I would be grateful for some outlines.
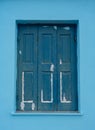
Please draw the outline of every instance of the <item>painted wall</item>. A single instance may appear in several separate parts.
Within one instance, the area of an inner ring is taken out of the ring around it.
[[[0,130],[36,130],[90,130],[94,130],[95,128],[95,73],[95,0],[71,0],[73,1],[67,0],[24,0],[0,0]],[[16,20],[79,20],[78,37],[78,70],[79,80],[78,84],[79,88],[80,113],[81,114],[65,114],[59,115],[55,114],[55,115],[50,114],[46,115],[38,114],[31,115],[27,114],[15,114],[15,98],[16,78]]]

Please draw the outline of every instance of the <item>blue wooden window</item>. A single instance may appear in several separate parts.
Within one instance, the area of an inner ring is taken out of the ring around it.
[[[18,31],[17,52],[17,78],[16,109],[17,111],[28,112],[55,112],[74,111],[78,111],[78,106],[77,87],[77,44],[75,39],[76,33],[76,27],[73,23],[73,25],[69,24],[36,24],[29,24],[23,25],[19,24],[18,27]]]

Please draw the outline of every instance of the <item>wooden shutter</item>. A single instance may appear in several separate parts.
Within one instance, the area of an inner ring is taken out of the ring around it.
[[[57,93],[56,88],[56,32],[53,26],[40,26],[39,29],[39,33],[38,38],[39,36],[38,47],[38,94],[39,92],[38,97],[38,110],[41,111],[55,111],[56,109],[56,91]]]
[[[77,53],[76,42],[74,40],[75,35],[74,28],[75,27],[69,26],[60,26],[58,29],[57,34],[58,38],[57,49],[58,47],[57,52],[57,56],[58,72],[58,111],[76,111],[78,106],[77,105],[77,67],[76,62],[77,64],[76,58],[77,54],[75,53]]]
[[[19,28],[18,33],[19,31],[18,38],[18,51],[17,49],[18,57],[18,73],[17,80],[18,78],[17,95],[17,102],[18,106],[17,108],[18,112],[20,110],[29,111],[33,110],[33,111],[37,110],[37,28],[35,26],[25,25],[19,25]]]
[[[78,111],[77,90],[77,47],[75,39],[75,34],[76,34],[74,25],[59,25],[55,26],[51,25],[19,25],[18,28],[18,35],[17,56],[17,67],[18,65],[17,74],[17,94],[16,101],[17,111],[49,111]]]

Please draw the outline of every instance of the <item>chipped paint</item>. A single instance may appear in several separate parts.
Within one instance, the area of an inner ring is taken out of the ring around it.
[[[60,64],[62,64],[62,59],[60,59]]]
[[[30,101],[24,101],[24,103],[33,103],[33,100],[28,100]]]
[[[52,64],[50,68],[50,71],[53,72],[54,70],[54,65]]]
[[[24,109],[25,105],[23,101],[22,101],[20,105],[22,111],[23,110],[24,112]]]
[[[71,103],[71,101],[66,99],[65,93],[64,92],[63,96],[64,94],[62,102],[65,103]]]
[[[22,53],[22,51],[20,49],[19,52],[20,56]]]
[[[57,26],[53,26],[55,30],[57,30]]]
[[[25,105],[24,102],[24,72],[22,72],[22,99],[21,106],[21,110],[24,110]]]
[[[51,73],[51,100],[49,101],[50,100],[45,101],[43,98],[43,88],[41,91],[41,102],[44,103],[53,103],[53,73]]]
[[[22,72],[22,100],[20,106],[22,111],[23,110],[24,112],[25,104],[26,103],[33,103],[33,100],[24,101],[24,72]]]
[[[31,108],[32,106],[32,110],[36,109],[35,108],[35,103],[33,101]]]
[[[67,27],[63,27],[63,29],[68,30],[70,30],[70,27],[68,25]]]
[[[60,72],[60,102],[63,103],[71,103],[72,101],[66,99],[65,93],[64,93],[62,98],[62,72]]]

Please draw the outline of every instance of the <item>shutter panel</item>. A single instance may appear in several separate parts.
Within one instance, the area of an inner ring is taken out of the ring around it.
[[[56,32],[53,26],[41,26],[43,27],[39,27],[39,40],[38,45],[39,43],[38,48],[38,90],[39,88],[38,94],[39,92],[38,97],[38,110],[41,111],[55,111],[56,109],[56,90],[55,92],[56,88],[55,89],[56,85]]]
[[[18,36],[20,40],[18,43],[18,88],[17,92],[18,96],[18,106],[20,107],[16,108],[19,110],[30,111],[34,110],[33,111],[37,110],[37,95],[36,97],[37,93],[37,28],[34,26],[32,27],[28,25],[20,25],[19,28],[19,34]]]
[[[59,27],[58,30],[58,45],[57,43],[58,49],[58,57],[57,61],[58,65],[58,111],[76,111],[77,109],[77,92],[76,88],[77,82],[77,74],[76,70],[77,72],[76,59],[76,43],[74,43],[74,28],[69,26],[67,27]]]

